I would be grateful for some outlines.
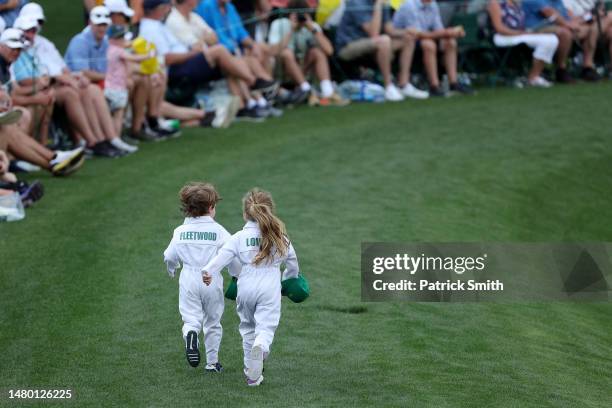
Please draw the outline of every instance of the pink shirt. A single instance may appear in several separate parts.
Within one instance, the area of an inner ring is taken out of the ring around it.
[[[125,50],[124,48],[111,44],[110,43],[107,52],[107,70],[105,80],[105,89],[126,90],[127,88],[127,64],[125,60],[121,58]]]

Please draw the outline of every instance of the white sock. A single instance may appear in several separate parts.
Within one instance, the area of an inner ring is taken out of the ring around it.
[[[257,103],[258,107],[263,108],[265,108],[267,106],[267,102],[265,98],[261,97],[260,96],[257,100]]]
[[[249,99],[247,102],[247,109],[252,109],[256,107],[257,106],[257,102],[253,99]]]
[[[305,92],[307,92],[311,90],[311,85],[306,81],[305,81],[301,84],[300,85],[300,89]]]
[[[325,98],[330,97],[333,93],[334,92],[332,84],[330,80],[323,80],[320,82],[321,94],[323,98]]]

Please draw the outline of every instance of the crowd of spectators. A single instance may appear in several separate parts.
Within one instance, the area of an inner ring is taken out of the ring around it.
[[[258,122],[280,116],[287,105],[344,106],[350,102],[338,92],[332,77],[332,66],[369,65],[380,71],[386,101],[473,94],[472,88],[458,78],[459,44],[466,33],[463,26],[445,26],[438,2],[429,0],[189,0],[83,0],[85,27],[73,36],[63,55],[41,31],[49,23],[41,5],[27,0],[0,0],[0,187],[0,195],[17,190],[28,205],[42,196],[42,185],[19,182],[13,171],[43,169],[64,177],[79,170],[87,157],[119,158],[137,152],[139,142],[158,141],[180,136],[180,127],[191,126],[224,128],[239,120]],[[498,48],[524,44],[533,49],[533,61],[526,84],[540,88],[575,81],[567,66],[573,46],[581,49],[581,78],[588,81],[600,80],[593,60],[599,40],[607,41],[612,53],[612,17],[597,0],[489,0],[483,3],[493,32],[491,40]],[[420,54],[428,89],[419,89],[411,79],[415,51]],[[442,84],[438,67],[444,68],[448,86]],[[545,67],[554,64],[553,75],[544,75]],[[213,95],[207,103],[199,95]],[[169,97],[177,92],[182,98]]]

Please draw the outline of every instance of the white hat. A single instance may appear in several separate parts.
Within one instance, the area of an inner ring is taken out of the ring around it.
[[[128,6],[126,0],[105,0],[105,5],[111,13],[123,13],[126,17],[131,18],[134,14],[134,10]]]
[[[28,15],[22,15],[24,16],[19,16],[15,21],[13,25],[13,27],[23,31],[25,31],[29,30],[33,28],[37,28],[39,27],[38,20],[32,16]]]
[[[95,6],[90,12],[89,17],[91,22],[96,25],[105,24],[111,24],[110,13],[106,7],[102,6]]]
[[[7,28],[0,36],[0,43],[14,49],[21,49],[27,47],[27,42],[25,39],[22,31],[18,29],[14,28]]]
[[[27,15],[33,17],[37,20],[45,20],[45,16],[43,10],[43,9],[39,4],[35,3],[26,3],[22,8],[19,14],[19,16]]]

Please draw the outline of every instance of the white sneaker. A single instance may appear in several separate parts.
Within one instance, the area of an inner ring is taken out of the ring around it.
[[[412,85],[409,81],[401,90],[401,91],[404,96],[416,99],[426,99],[429,97],[429,93],[426,91],[421,90]]]
[[[251,351],[249,359],[250,359],[249,366],[247,370],[247,380],[252,382],[256,382],[262,377],[263,367],[263,348],[259,345],[254,345]]]
[[[528,81],[529,85],[535,87],[545,88],[549,88],[553,86],[553,84],[542,77],[538,75],[538,77]]]
[[[118,137],[111,140],[110,139],[110,144],[120,150],[124,151],[128,153],[133,153],[137,151],[138,147],[129,144],[123,141],[121,138]]]
[[[392,84],[391,84],[386,87],[385,92],[385,100],[395,102],[404,100],[404,97],[396,86]]]
[[[240,107],[240,100],[238,97],[232,96],[229,100],[227,104],[216,109],[215,113],[215,117],[212,122],[212,128],[227,128],[232,122],[235,118],[238,111]]]

